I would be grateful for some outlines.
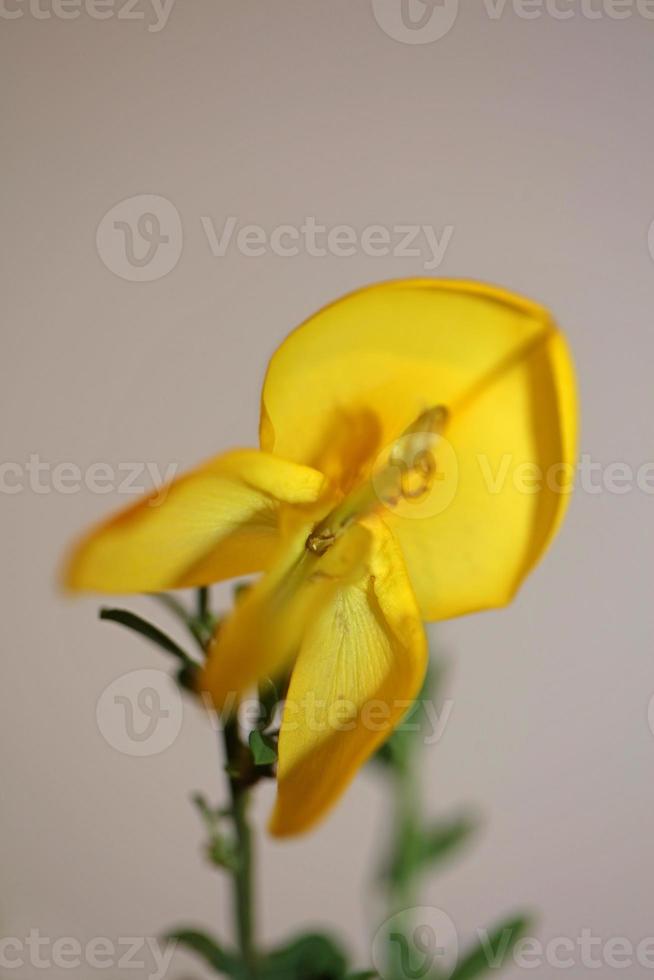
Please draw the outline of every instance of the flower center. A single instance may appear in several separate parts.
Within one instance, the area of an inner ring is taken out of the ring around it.
[[[437,405],[421,413],[382,456],[382,462],[374,469],[370,478],[352,491],[322,520],[316,525],[306,541],[306,549],[319,557],[327,551],[349,526],[384,506],[394,505],[400,499],[416,500],[428,493],[437,477],[437,463],[434,451],[434,436],[441,435],[447,422],[449,412],[443,405]]]

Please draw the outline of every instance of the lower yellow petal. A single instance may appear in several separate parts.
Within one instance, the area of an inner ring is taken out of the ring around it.
[[[325,478],[316,471],[257,450],[235,450],[215,458],[119,513],[87,534],[74,549],[68,560],[64,575],[66,584],[70,589],[106,592],[148,592],[168,589],[194,587],[267,568],[276,553],[280,538],[280,517],[285,505],[312,505],[325,490]]]
[[[373,534],[371,553],[361,576],[334,591],[306,632],[292,676],[284,711],[279,744],[278,796],[269,831],[279,837],[306,831],[327,812],[344,791],[360,766],[391,733],[417,694],[423,681],[427,658],[426,639],[415,600],[397,544],[381,522],[374,519],[366,522]]]
[[[362,527],[354,526],[322,558],[311,554],[304,546],[312,524],[296,521],[294,529],[289,528],[278,559],[270,570],[245,594],[229,617],[218,627],[200,683],[201,689],[207,693],[218,710],[232,710],[243,693],[261,679],[275,676],[296,656],[309,625],[328,601],[336,588],[361,575],[362,564],[370,549],[371,534]]]

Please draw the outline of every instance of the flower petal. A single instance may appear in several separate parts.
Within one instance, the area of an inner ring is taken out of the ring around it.
[[[263,390],[260,435],[262,448],[322,469],[347,491],[354,477],[366,479],[373,470],[376,458],[429,407],[444,406],[448,411],[440,460],[436,439],[436,463],[442,483],[435,482],[432,495],[412,509],[409,498],[381,514],[398,535],[423,618],[438,619],[506,603],[542,553],[560,523],[568,501],[576,449],[576,412],[573,370],[566,347],[546,309],[500,289],[469,282],[425,279],[385,283],[354,293],[320,311],[287,338],[271,360]],[[543,477],[540,490],[523,492],[535,465]],[[504,476],[499,489],[494,478]]]
[[[330,599],[335,589],[361,575],[362,563],[370,551],[370,533],[361,526],[352,527],[322,558],[311,554],[304,546],[312,524],[296,521],[294,529],[288,533],[278,561],[241,599],[230,616],[218,627],[200,684],[218,710],[232,710],[243,693],[260,679],[276,676],[297,654],[308,626]]]
[[[560,524],[571,496],[576,454],[576,408],[571,363],[562,336],[553,330],[546,336],[459,410],[454,406],[446,434],[447,442],[434,440],[434,467],[441,469],[442,482],[420,501],[402,500],[381,512],[400,542],[424,619],[438,620],[507,604],[548,546]]]
[[[121,512],[91,531],[73,550],[65,570],[65,582],[70,589],[109,592],[146,592],[199,586],[264,569],[272,562],[280,540],[280,521],[285,505],[310,505],[319,499],[325,488],[325,478],[315,470],[279,459],[267,453],[248,449],[232,451],[217,457]]]
[[[307,630],[292,675],[283,717],[279,745],[278,796],[269,831],[278,837],[306,831],[333,806],[362,764],[390,734],[416,696],[423,681],[427,658],[426,638],[400,552],[390,532],[375,518],[366,523],[373,531],[372,548],[364,574],[335,590]]]

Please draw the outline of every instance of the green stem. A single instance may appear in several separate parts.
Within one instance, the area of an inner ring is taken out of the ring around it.
[[[253,839],[248,817],[249,789],[238,775],[244,750],[238,731],[237,719],[233,716],[225,721],[223,735],[231,800],[231,813],[238,846],[238,862],[233,874],[234,898],[234,917],[239,946],[248,977],[252,978],[256,977],[256,950],[254,938],[253,867]]]
[[[396,908],[406,908],[411,906],[416,898],[415,881],[415,870],[412,859],[413,843],[421,825],[421,812],[415,768],[413,757],[409,757],[395,772],[395,857],[397,876],[392,899],[396,904]]]
[[[416,906],[418,899],[413,851],[422,820],[417,777],[417,764],[414,745],[411,751],[403,753],[402,757],[395,760],[391,771],[393,783],[394,813],[390,865],[393,871],[389,892],[389,916],[403,916],[399,932],[408,937],[412,936],[411,921],[411,910]],[[397,941],[388,936],[388,955],[389,977],[401,979],[405,976],[406,966],[402,961],[401,949]],[[397,933],[397,921],[392,932]]]
[[[202,587],[197,590],[197,618],[203,622],[209,617],[209,591],[208,587]]]
[[[224,719],[222,734],[225,762],[230,795],[230,805],[229,812],[233,823],[237,848],[237,862],[232,874],[234,905],[234,924],[239,948],[247,976],[251,980],[255,980],[257,974],[256,951],[254,936],[253,855],[253,839],[248,817],[250,789],[247,777],[250,761],[247,750],[240,738],[237,718],[234,713]],[[204,587],[197,590],[197,620],[201,627],[209,630],[211,626],[211,615],[209,589]]]

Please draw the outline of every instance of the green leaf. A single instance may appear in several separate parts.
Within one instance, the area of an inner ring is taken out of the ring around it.
[[[211,807],[204,796],[197,792],[192,799],[202,817],[207,829],[209,837],[206,852],[211,862],[216,866],[236,873],[239,867],[239,854],[233,838],[221,830],[221,822],[232,812],[228,809]]]
[[[428,872],[447,860],[459,848],[465,844],[476,828],[476,823],[468,814],[437,822],[430,828],[413,827],[410,833],[406,828],[398,844],[398,849],[394,860],[384,876],[396,885],[402,885],[415,876]]]
[[[271,725],[274,719],[276,709],[282,698],[279,688],[272,678],[267,677],[261,680],[258,687],[258,694],[261,711],[259,722],[257,727],[263,731]]]
[[[346,972],[346,960],[341,948],[328,936],[321,934],[307,934],[299,937],[283,947],[268,954],[261,962],[257,975],[264,980],[344,980]]]
[[[469,816],[461,816],[447,821],[442,821],[423,832],[420,847],[421,852],[419,858],[422,865],[433,865],[441,862],[448,858],[454,851],[466,843],[477,828],[476,822]]]
[[[196,664],[189,662],[182,667],[177,673],[176,678],[180,687],[197,696],[199,692],[199,676],[200,672],[199,668]]]
[[[274,765],[277,761],[277,748],[274,739],[258,730],[253,730],[249,736],[249,746],[256,766],[265,766]]]
[[[174,641],[163,632],[143,618],[127,610],[112,608],[101,608],[100,613],[100,619],[115,622],[136,632],[174,656],[181,661],[184,666],[193,665],[193,662],[186,652]]]
[[[378,976],[377,972],[373,970],[366,970],[362,971],[353,972],[346,974],[345,980],[375,980]]]
[[[224,813],[222,809],[215,809],[209,804],[206,798],[202,793],[196,792],[191,797],[193,804],[195,805],[203,819],[208,829],[213,830]]]
[[[512,951],[516,944],[530,929],[532,925],[532,919],[526,916],[519,916],[507,920],[485,935],[478,945],[468,952],[451,976],[449,980],[472,980],[483,975],[488,972],[495,971],[506,965]]]
[[[235,954],[222,948],[214,938],[202,932],[191,929],[179,929],[167,934],[166,939],[176,942],[200,956],[208,965],[218,972],[234,978],[240,978],[243,974],[243,968],[241,962]]]
[[[238,851],[233,842],[225,836],[215,833],[212,837],[207,848],[207,854],[212,864],[216,866],[234,873],[238,871],[241,864]]]

